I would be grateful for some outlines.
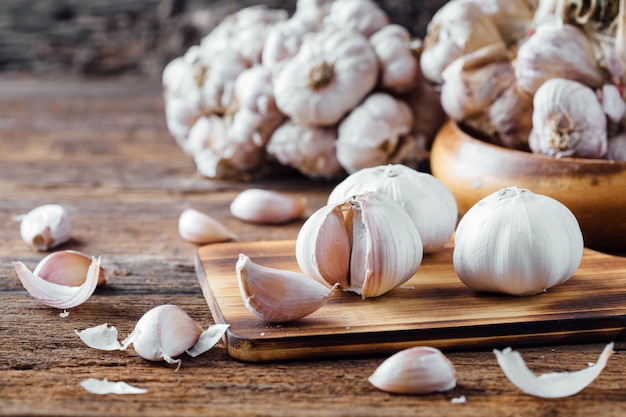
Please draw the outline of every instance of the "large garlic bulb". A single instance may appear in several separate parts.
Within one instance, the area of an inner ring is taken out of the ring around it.
[[[378,5],[374,0],[334,0],[331,5],[327,17],[324,19],[326,24],[340,28],[358,31],[368,37],[375,33],[389,23],[389,19],[387,15]]]
[[[338,285],[344,290],[360,293],[363,299],[382,295],[410,279],[420,266],[423,255],[422,243],[419,235],[406,211],[393,200],[379,193],[365,192],[340,203],[327,204],[313,213],[303,225],[296,239],[296,259],[302,271],[310,277]]]
[[[378,65],[376,56],[372,47],[365,36],[348,29],[335,30],[327,28],[305,38],[297,55],[286,61],[274,80],[274,94],[279,109],[298,123],[313,125],[334,125],[372,90],[378,78]]]
[[[532,116],[533,126],[529,139],[530,148],[534,152],[559,157],[574,156],[592,158],[602,158],[607,152],[607,120],[602,106],[595,92],[590,88],[578,82],[559,78],[554,78],[545,82],[537,91],[533,100],[534,107]]]
[[[475,204],[461,219],[456,230],[453,258],[454,269],[463,283],[474,290],[519,295],[530,295],[542,292],[569,279],[576,271],[582,259],[583,251],[583,237],[578,221],[568,208],[555,199],[513,186],[492,193]]]
[[[392,164],[362,169],[352,174],[336,186],[329,195],[327,204],[343,202],[351,196],[360,194],[367,191],[374,191],[392,199],[407,211],[419,234],[422,241],[424,253],[431,253],[439,251],[449,241],[457,223],[458,211],[456,202],[453,195],[440,180],[427,173],[420,172],[400,164]]]

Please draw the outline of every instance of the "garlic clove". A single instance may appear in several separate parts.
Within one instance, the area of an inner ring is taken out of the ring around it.
[[[90,256],[80,252],[71,250],[64,250],[51,253],[42,259],[33,271],[33,274],[47,281],[61,285],[72,286],[79,286],[83,284],[88,270],[92,262],[92,258]],[[106,285],[108,280],[105,269],[100,267],[97,286]]]
[[[317,281],[300,273],[272,268],[256,264],[246,255],[240,253],[236,268],[237,279],[242,298],[247,308],[265,321],[277,323],[295,321],[311,314],[328,302],[335,288]]]
[[[61,204],[46,204],[36,208],[21,217],[20,228],[20,233],[23,240],[35,249],[39,251],[45,251],[68,241],[71,234],[71,224],[68,212]]]
[[[303,216],[306,210],[306,198],[292,196],[284,193],[268,190],[254,188],[250,188],[239,193],[232,201],[230,207],[231,214],[240,220],[253,223],[277,224],[290,222]]]
[[[100,259],[92,258],[92,261],[86,272],[86,277],[83,283],[78,286],[63,285],[47,281],[31,272],[20,260],[13,263],[19,278],[25,288],[31,296],[41,303],[48,306],[63,309],[67,309],[75,307],[83,303],[92,295],[96,288],[101,272],[100,263]]]
[[[605,346],[598,360],[595,364],[581,370],[570,372],[558,372],[536,375],[528,368],[519,352],[513,350],[509,347],[501,351],[496,349],[493,350],[499,365],[511,383],[527,394],[538,397],[547,398],[561,398],[574,395],[583,390],[595,380],[606,366],[608,359],[612,356],[614,343],[612,342]]]
[[[374,372],[368,379],[371,384],[383,391],[400,394],[424,394],[447,391],[453,389],[456,385],[456,372],[451,362],[436,348],[421,346],[417,346],[400,351],[386,359]]]
[[[220,222],[212,217],[195,209],[187,208],[180,214],[178,225],[178,230],[181,237],[189,242],[201,244],[220,242],[236,239],[236,235]]]

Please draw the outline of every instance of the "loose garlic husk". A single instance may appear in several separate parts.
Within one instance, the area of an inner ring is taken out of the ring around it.
[[[566,157],[571,156],[591,158],[602,158],[607,152],[607,118],[595,92],[584,84],[578,82],[560,78],[554,78],[545,82],[537,91],[533,100],[533,126],[529,138],[530,149],[534,152],[557,157]]]
[[[417,346],[400,351],[386,359],[374,372],[368,379],[371,384],[382,391],[399,394],[424,394],[447,391],[456,387],[456,371],[448,358],[435,348],[423,346]]]
[[[13,262],[17,274],[22,284],[31,296],[44,305],[65,310],[75,307],[85,302],[94,292],[98,284],[106,284],[106,274],[100,265],[100,259],[92,258],[90,262],[86,255],[73,251],[61,251],[50,255],[41,260],[33,272],[28,269],[22,261]]]
[[[190,242],[200,244],[220,242],[236,239],[236,235],[220,222],[212,217],[195,209],[188,208],[183,211],[179,217],[178,226],[179,235],[184,239]]]
[[[462,282],[470,288],[478,291],[495,292],[516,295],[530,295],[539,293],[568,280],[576,271],[582,259],[583,251],[583,236],[577,220],[570,210],[555,199],[513,186],[502,189],[487,196],[471,207],[458,224],[455,236],[453,256],[454,269]]]
[[[297,272],[277,269],[264,266],[257,264],[244,254],[240,254],[236,267],[236,274],[240,292],[246,308],[253,313],[267,322],[278,323],[295,321],[305,317],[316,311],[328,302],[335,287],[321,282]]]
[[[69,215],[65,207],[59,204],[45,204],[34,209],[24,215],[18,217],[20,220],[20,233],[23,241],[38,251],[46,251],[68,241],[71,236],[71,224]]]
[[[213,324],[203,331],[200,325],[195,321],[182,309],[174,305],[167,304],[155,307],[146,312],[136,324],[134,330],[120,343],[117,338],[119,333],[115,327],[104,324],[76,332],[83,342],[91,348],[110,351],[117,350],[125,350],[132,344],[136,353],[144,359],[152,361],[164,360],[168,363],[177,365],[177,371],[183,361],[174,358],[186,352],[191,356],[195,357],[211,349],[221,338],[229,326],[225,324]]]
[[[361,194],[367,191],[372,191],[382,194],[398,203],[408,213],[420,236],[423,246],[424,253],[433,253],[439,251],[449,241],[456,226],[458,217],[458,209],[454,196],[441,181],[428,173],[420,172],[400,164],[391,164],[362,169],[352,174],[345,179],[334,188],[329,195],[327,204],[337,204],[345,201],[351,196]]]
[[[363,299],[382,295],[410,279],[420,266],[423,255],[423,247],[419,234],[413,225],[411,218],[401,206],[390,198],[376,192],[366,192],[352,197],[343,202],[327,204],[312,214],[303,225],[296,239],[296,259],[301,269],[305,274],[321,281],[324,280],[331,284],[338,284],[344,290],[361,294]]]
[[[236,196],[231,203],[230,207],[230,211],[233,216],[240,220],[253,223],[275,224],[286,223],[297,219],[303,216],[306,210],[306,198],[294,196],[275,191],[254,188],[250,188],[243,191]]]

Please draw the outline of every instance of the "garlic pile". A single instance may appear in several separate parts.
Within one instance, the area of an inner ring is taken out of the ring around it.
[[[450,118],[478,134],[481,138],[502,146],[560,157],[570,157],[623,159],[619,152],[606,153],[610,142],[625,131],[626,81],[626,2],[593,2],[583,3],[573,0],[556,1],[516,0],[451,0],[435,14],[428,27],[420,63],[424,76],[441,90],[442,107]]]
[[[461,219],[456,230],[453,255],[454,269],[463,283],[474,290],[520,295],[529,295],[539,293],[568,280],[578,268],[583,256],[583,238],[579,224],[569,209],[553,198],[515,187],[508,187],[492,193],[471,207]]]
[[[167,127],[182,149],[193,157],[198,171],[209,178],[245,179],[255,174],[298,171],[309,178],[335,179],[365,167],[388,163],[401,163],[416,167],[426,161],[434,134],[446,118],[438,99],[433,101],[434,91],[422,76],[419,61],[421,41],[413,38],[405,28],[390,22],[385,12],[372,0],[300,0],[292,17],[284,10],[256,6],[245,8],[228,17],[182,56],[171,61],[163,71],[162,81]]]

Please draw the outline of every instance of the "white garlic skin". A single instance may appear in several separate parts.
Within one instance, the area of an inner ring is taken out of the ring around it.
[[[457,275],[466,286],[477,291],[494,292],[515,295],[530,295],[539,293],[568,280],[577,270],[583,255],[583,237],[578,221],[568,208],[555,199],[513,186],[492,193],[475,204],[461,219],[456,230],[453,263]]]
[[[250,188],[239,193],[232,201],[230,207],[231,214],[240,220],[253,223],[274,224],[286,223],[297,219],[303,216],[306,210],[306,198],[299,196],[294,196],[275,191],[255,188]]]
[[[385,12],[379,7],[377,3],[371,0],[334,0],[331,5],[328,14],[324,20],[324,24],[343,29],[351,29],[359,32],[368,37],[387,25],[389,22],[389,18]]]
[[[20,233],[23,241],[38,251],[46,251],[68,241],[71,236],[71,224],[69,215],[65,207],[59,204],[47,204],[38,207],[30,211],[21,218],[20,227]]]
[[[580,82],[559,78],[554,78],[545,82],[537,91],[533,99],[533,112],[532,117],[533,125],[529,138],[529,147],[534,152],[559,157],[603,158],[607,151],[607,119],[601,104],[593,90]]]
[[[456,227],[458,216],[458,209],[455,198],[449,189],[435,177],[430,174],[418,171],[401,164],[389,164],[369,168],[365,168],[350,175],[335,187],[329,195],[327,204],[343,202],[351,196],[363,193],[367,191],[374,191],[392,199],[402,207],[408,213],[420,236],[423,246],[424,253],[433,253],[441,250],[450,239]]]
[[[143,358],[152,361],[165,360],[169,363],[176,362],[172,359],[194,346],[202,333],[202,327],[190,317],[185,311],[174,305],[162,305],[153,308],[144,314],[136,324],[134,332],[133,347],[137,354]]]
[[[399,394],[424,394],[447,391],[453,389],[456,385],[456,371],[448,358],[435,348],[423,346],[417,346],[400,351],[386,359],[368,379],[371,384],[382,391]]]

